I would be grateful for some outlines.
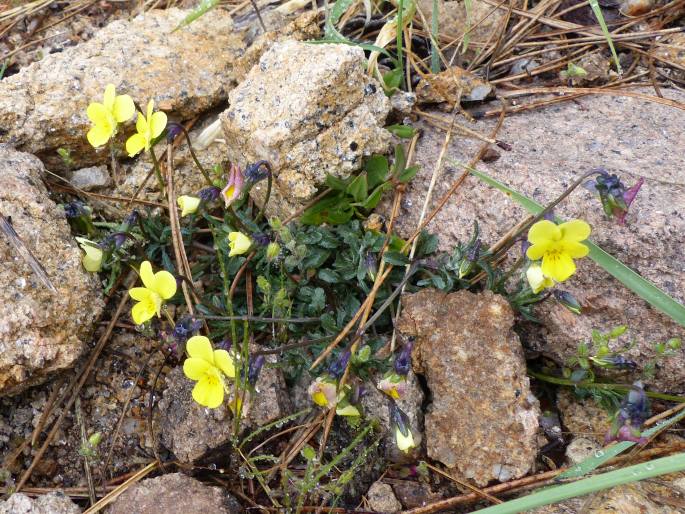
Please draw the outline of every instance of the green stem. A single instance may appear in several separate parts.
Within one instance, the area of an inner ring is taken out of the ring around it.
[[[165,196],[165,185],[161,173],[161,171],[158,160],[154,152],[154,149],[151,147],[149,150],[153,164],[153,168],[154,172],[159,184],[160,188],[160,192],[162,196]]]
[[[272,188],[272,174],[270,170],[267,176],[267,189],[265,199],[255,219],[255,223],[259,223],[260,220],[263,216],[265,212],[268,203],[270,199]]]
[[[398,68],[400,71],[401,80],[400,85],[402,88],[404,85],[404,77],[403,54],[403,14],[404,2],[403,0],[399,0],[398,4],[397,25],[396,38],[396,42],[398,58]]]
[[[209,186],[213,186],[214,185],[209,175],[196,156],[196,155],[192,146],[191,139],[188,132],[182,124],[178,124],[185,136],[190,154],[195,164],[198,168],[202,174]]]
[[[586,381],[576,382],[569,379],[558,377],[554,377],[533,371],[529,369],[528,374],[532,377],[550,383],[570,387],[593,388],[598,389],[619,391],[620,392],[627,392],[631,390],[631,385],[591,382]],[[661,393],[645,391],[646,395],[651,398],[680,403],[685,403],[685,397],[678,396]]]

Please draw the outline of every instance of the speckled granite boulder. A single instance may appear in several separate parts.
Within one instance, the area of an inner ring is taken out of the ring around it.
[[[9,219],[18,235],[46,271],[57,292],[50,291],[34,274],[29,266],[3,236],[0,245],[0,330],[0,395],[17,393],[29,386],[45,381],[54,372],[70,367],[81,354],[84,343],[104,305],[101,296],[97,276],[86,273],[81,264],[81,252],[72,236],[63,211],[48,196],[41,179],[44,168],[40,161],[32,155],[15,151],[7,145],[0,145],[0,212]]]
[[[311,44],[295,41],[276,42],[260,59],[247,76],[229,95],[230,107],[220,116],[228,148],[228,158],[241,165],[264,159],[272,164],[274,172],[274,188],[269,206],[272,213],[287,215],[314,196],[328,173],[343,178],[360,169],[363,157],[388,151],[391,138],[390,133],[382,128],[391,106],[380,85],[366,74],[363,66],[365,61],[363,49],[341,44]],[[257,201],[263,200],[267,184],[261,183],[251,190]]]
[[[564,219],[581,218],[589,222],[593,229],[591,240],[681,302],[685,302],[685,141],[683,134],[685,111],[635,98],[617,96],[589,96],[546,108],[507,116],[497,138],[512,144],[511,152],[502,151],[499,160],[476,165],[479,169],[543,204],[550,202],[585,171],[602,166],[631,185],[642,175],[646,181],[631,207],[624,227],[606,218],[596,195],[581,187],[556,209],[556,214]],[[625,346],[630,339],[636,342],[626,356],[639,364],[634,376],[620,379],[626,382],[641,375],[643,367],[655,358],[654,343],[678,336],[685,342],[685,329],[649,306],[590,260],[586,258],[578,261],[578,272],[562,286],[582,303],[583,315],[576,316],[554,301],[546,301],[534,312],[543,325],[532,327],[525,343],[564,363],[576,353],[579,342],[589,339],[593,328],[606,332],[619,325],[627,325],[630,329],[618,346]],[[466,242],[470,236],[474,220],[478,221],[483,242],[491,245],[527,214],[516,203],[473,177],[468,178],[427,228],[440,237],[440,248],[449,252],[458,241]],[[410,184],[395,225],[403,238],[415,231],[427,188],[444,139],[444,132],[420,123],[423,133],[415,153],[421,171]],[[455,133],[446,153],[441,177],[437,182],[430,208],[434,207],[462,171],[454,162],[467,163],[483,142]],[[645,381],[653,390],[685,392],[685,349],[659,363],[655,378]],[[469,126],[488,135],[495,124],[495,119],[486,119]],[[662,88],[665,98],[685,103],[685,93]],[[652,89],[638,90],[652,96]],[[485,109],[498,110],[496,103]]]
[[[482,486],[493,480],[506,481],[525,476],[537,456],[537,431],[540,412],[538,402],[530,390],[523,353],[518,337],[512,329],[514,318],[512,310],[505,299],[490,292],[476,294],[463,290],[449,294],[427,289],[403,298],[403,309],[397,328],[406,335],[416,337],[416,344],[412,355],[414,371],[425,375],[433,399],[425,415],[425,436],[428,456],[444,464],[462,477]]]
[[[242,508],[238,502],[224,490],[218,487],[208,486],[196,480],[181,473],[171,473],[155,478],[147,479],[135,484],[120,495],[110,506],[105,509],[106,514],[169,514],[173,513],[194,514],[231,514],[243,512]]]
[[[66,496],[58,492],[55,492],[32,498],[22,493],[16,493],[11,496],[5,501],[0,501],[0,514],[79,514],[82,510]]]
[[[189,12],[174,8],[168,10],[152,11],[129,20],[118,20],[99,30],[91,40],[61,52],[50,55],[0,82],[0,142],[9,142],[21,150],[36,154],[48,164],[55,167],[63,166],[55,151],[61,147],[70,150],[76,166],[108,161],[109,153],[107,147],[96,152],[88,145],[85,136],[89,126],[85,110],[91,101],[101,101],[106,84],[113,83],[120,94],[127,93],[140,105],[144,106],[152,97],[160,109],[183,119],[189,118],[226,100],[229,90],[235,83],[232,73],[232,62],[243,49],[242,39],[232,30],[232,20],[227,12],[219,9],[176,32],[171,32]]]

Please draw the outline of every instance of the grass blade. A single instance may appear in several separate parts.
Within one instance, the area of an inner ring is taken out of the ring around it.
[[[438,0],[433,0],[431,20],[431,72],[435,74],[440,73],[440,63],[438,43],[439,29],[439,4]]]
[[[585,242],[590,249],[589,258],[591,259],[624,285],[656,309],[667,315],[681,326],[685,326],[685,307],[652,283],[590,241]],[[533,200],[512,189],[495,179],[475,169],[468,168],[471,173],[486,183],[506,194],[532,214],[539,214],[545,208]]]
[[[568,499],[611,488],[617,486],[655,477],[661,475],[680,471],[685,469],[685,453],[680,453],[675,455],[658,459],[587,478],[579,481],[550,488],[517,499],[476,511],[480,514],[515,514],[546,505],[553,504]]]
[[[572,478],[577,478],[584,475],[597,468],[607,461],[623,452],[636,444],[628,441],[623,441],[597,452],[597,454],[592,456],[558,476],[556,479],[560,480]],[[662,423],[642,432],[642,436],[649,438],[685,418],[685,409]]]
[[[333,5],[325,24],[325,30],[324,34],[326,39],[334,39],[340,35],[335,26],[344,14],[350,7],[355,0],[337,0]]]
[[[175,32],[180,29],[190,24],[205,14],[210,10],[214,8],[219,2],[219,0],[201,0],[199,4],[186,16],[172,32]]]
[[[606,39],[613,57],[619,75],[622,75],[622,71],[616,51],[609,31],[604,18],[600,7],[597,0],[589,0],[589,4],[591,7],[600,25],[602,32]]]

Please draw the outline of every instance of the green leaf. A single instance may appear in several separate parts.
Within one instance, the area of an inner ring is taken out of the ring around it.
[[[335,191],[344,191],[347,187],[350,181],[346,181],[334,176],[330,174],[326,176],[325,182],[326,186]]]
[[[300,219],[301,223],[307,225],[319,225],[325,222],[333,224],[340,224],[345,223],[351,219],[354,213],[352,208],[342,192],[330,197],[324,198],[308,209],[303,213]]]
[[[405,169],[399,173],[398,172],[397,178],[401,183],[406,183],[412,180],[418,172],[419,170],[418,164]]]
[[[380,185],[375,189],[372,192],[362,203],[356,204],[360,207],[365,210],[370,210],[375,208],[381,200],[383,192],[392,187],[392,185],[386,182]]]
[[[398,137],[407,139],[413,137],[417,130],[410,126],[401,124],[395,124],[385,127],[385,128],[392,133]]]
[[[325,24],[325,37],[332,38],[339,34],[335,29],[335,26],[343,15],[350,7],[355,0],[337,0],[333,5]]]
[[[346,192],[352,196],[356,202],[363,202],[367,198],[368,194],[368,187],[367,178],[366,174],[362,173],[355,178],[346,188]]]
[[[589,494],[595,492],[605,490],[616,486],[656,477],[660,475],[677,472],[685,469],[685,452],[658,459],[587,478],[579,481],[545,489],[525,496],[483,509],[475,511],[480,514],[516,514],[529,511],[541,506],[557,503],[567,499]]]
[[[400,85],[402,80],[403,74],[403,70],[399,67],[388,72],[383,75],[383,81],[385,86],[387,90],[392,90],[397,89]]]
[[[325,268],[318,270],[318,277],[325,282],[330,283],[336,283],[341,282],[341,278],[338,273],[332,270]]]
[[[678,324],[685,327],[685,307],[666,293],[596,245],[589,241],[584,241],[590,250],[589,257],[591,259],[620,282],[656,309],[672,318]],[[538,214],[543,211],[543,206],[512,189],[495,179],[475,169],[468,168],[471,173],[486,183],[505,193],[531,213]],[[452,161],[455,165],[464,166],[459,163]]]
[[[386,251],[384,255],[384,261],[390,264],[400,266],[406,265],[410,262],[407,256],[400,252],[394,251]]]
[[[219,0],[201,0],[199,4],[186,16],[172,32],[174,32],[190,24],[202,16],[210,10],[214,8],[219,2]]]
[[[402,145],[396,145],[395,150],[393,166],[395,173],[401,173],[405,169],[406,163],[406,158],[404,148]]]
[[[366,162],[364,167],[367,173],[368,187],[372,189],[382,182],[385,181],[389,170],[389,165],[386,157],[382,155],[372,155]]]

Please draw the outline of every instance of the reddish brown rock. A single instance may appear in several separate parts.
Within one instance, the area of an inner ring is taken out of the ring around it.
[[[428,456],[453,469],[462,476],[482,486],[493,480],[506,481],[526,475],[537,454],[536,436],[540,411],[537,399],[530,392],[523,351],[517,336],[512,329],[514,319],[512,310],[505,299],[490,292],[475,294],[464,290],[448,294],[433,290],[425,290],[403,297],[403,310],[397,328],[406,335],[416,337],[413,361],[414,371],[425,375],[433,398],[425,417],[425,434]]]

